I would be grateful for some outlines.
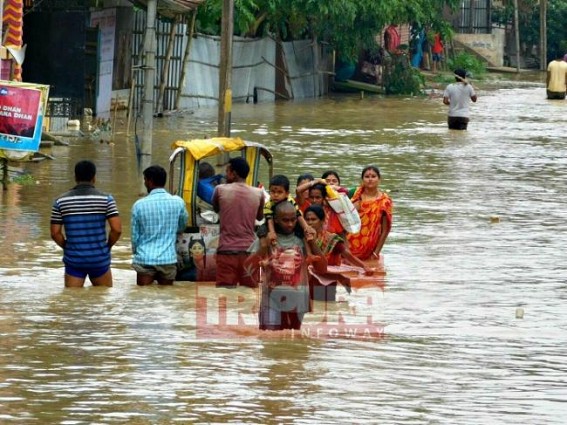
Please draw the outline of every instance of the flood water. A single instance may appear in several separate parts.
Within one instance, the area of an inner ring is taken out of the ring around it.
[[[137,288],[130,264],[129,213],[138,191],[134,144],[119,124],[113,144],[71,138],[69,147],[53,147],[49,152],[57,159],[24,166],[37,184],[11,185],[0,201],[0,424],[34,424],[308,423],[445,424],[563,424],[567,413],[567,293],[565,247],[567,232],[567,139],[565,131],[566,102],[546,100],[542,83],[516,83],[480,91],[467,133],[446,130],[446,110],[439,97],[383,99],[379,97],[337,96],[315,101],[234,106],[232,134],[268,145],[275,157],[275,172],[288,174],[293,182],[299,173],[338,169],[346,185],[356,185],[363,165],[377,164],[383,173],[383,186],[395,201],[394,227],[384,249],[386,273],[384,290],[376,287],[338,294],[344,301],[328,307],[350,319],[369,318],[384,325],[383,337],[357,338],[334,334],[323,336],[255,333],[252,326],[199,328],[196,295],[206,298],[213,325],[219,296],[229,297],[227,316],[242,312],[246,320],[252,320],[250,303],[238,304],[235,293],[248,298],[248,294],[178,282],[172,287]],[[98,165],[97,187],[114,194],[123,219],[124,235],[113,251],[114,288],[64,289],[61,252],[49,238],[49,218],[52,199],[72,186],[74,162],[88,157]],[[217,110],[200,110],[155,120],[154,162],[166,165],[172,141],[215,134]],[[305,320],[317,323],[316,313]]]

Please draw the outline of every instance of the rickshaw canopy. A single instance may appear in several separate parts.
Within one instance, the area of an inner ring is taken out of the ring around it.
[[[257,186],[258,182],[260,163],[260,158],[264,157],[269,167],[269,179],[273,173],[273,157],[266,147],[258,143],[246,141],[239,138],[218,137],[218,138],[183,140],[175,141],[172,145],[174,151],[170,157],[170,192],[174,192],[173,184],[174,180],[174,163],[177,157],[181,158],[177,193],[184,199],[189,215],[189,221],[188,226],[196,226],[197,189],[199,161],[208,158],[227,153],[238,152],[245,158],[250,167],[250,172],[246,180],[247,185]]]

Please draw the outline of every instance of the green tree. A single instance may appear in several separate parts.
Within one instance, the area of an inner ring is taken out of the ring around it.
[[[319,41],[329,43],[344,60],[352,60],[357,58],[361,48],[366,48],[375,44],[375,38],[388,23],[406,23],[413,22],[424,25],[443,26],[442,10],[445,5],[454,6],[458,0],[239,0],[235,0],[235,34],[240,35],[259,36],[270,34],[282,40],[317,37]],[[222,4],[222,0],[209,0],[199,9],[198,22],[198,30],[209,34],[219,34]]]
[[[548,0],[548,9],[546,18],[547,26],[547,31],[548,61],[552,60],[557,52],[567,53],[567,31],[564,26],[567,21],[567,0]],[[540,7],[539,0],[519,0],[519,7],[518,7],[520,26],[519,30],[520,34],[521,42],[529,46],[540,44]],[[493,22],[502,25],[513,25],[514,4],[512,0],[505,0],[500,8],[494,8],[492,16]]]

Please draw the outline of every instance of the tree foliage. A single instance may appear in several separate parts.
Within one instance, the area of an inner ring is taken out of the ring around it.
[[[316,37],[319,41],[328,43],[337,50],[343,59],[355,59],[361,50],[375,44],[375,38],[388,23],[416,23],[424,25],[442,26],[442,10],[445,5],[454,6],[458,0],[235,0],[235,34],[245,36],[260,36],[268,34],[282,40]],[[220,34],[220,23],[223,0],[207,0],[199,10],[198,19],[198,30],[205,33]]]
[[[548,4],[547,17],[546,15],[547,31],[548,61],[553,59],[560,52],[567,53],[567,32],[564,25],[567,21],[567,0],[547,0]],[[540,45],[540,0],[519,0],[518,14],[520,23],[519,28],[521,42],[529,46]],[[514,14],[514,4],[512,0],[505,0],[500,8],[495,8],[492,14],[493,22],[502,25],[513,26]]]

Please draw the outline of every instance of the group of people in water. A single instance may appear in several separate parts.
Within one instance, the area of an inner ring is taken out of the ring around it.
[[[264,203],[261,189],[248,186],[244,183],[250,169],[243,158],[232,158],[226,168],[226,183],[217,186],[213,195],[212,204],[220,219],[219,245],[216,256],[217,274],[217,287],[253,286],[262,285],[262,294],[260,308],[260,328],[273,330],[288,329],[299,329],[304,315],[309,311],[314,285],[318,277],[324,277],[329,266],[339,266],[343,260],[360,269],[361,273],[372,274],[374,269],[363,261],[378,258],[392,226],[392,201],[388,195],[380,190],[381,174],[376,166],[365,167],[362,172],[360,185],[350,190],[341,186],[339,174],[335,171],[327,171],[319,179],[308,173],[298,177],[294,196],[290,194],[290,179],[282,174],[271,177],[268,190],[270,198]],[[331,207],[330,196],[348,196],[360,218],[360,231],[348,234],[338,212]],[[254,221],[263,218],[266,222],[255,230]]]
[[[217,287],[232,288],[238,286],[261,287],[260,328],[270,330],[299,329],[304,315],[310,310],[314,281],[328,273],[328,266],[339,266],[343,261],[359,269],[361,273],[371,275],[375,269],[366,261],[378,258],[392,226],[392,199],[380,189],[381,175],[377,166],[367,166],[362,170],[360,184],[350,190],[342,186],[338,172],[330,170],[317,179],[311,174],[299,175],[294,197],[290,193],[290,181],[285,175],[272,176],[266,200],[264,190],[245,184],[250,168],[244,157],[234,157],[226,165],[225,183],[216,185],[211,200],[212,207],[218,213],[220,228],[218,248],[215,255]],[[110,250],[122,233],[118,209],[112,195],[102,193],[94,187],[96,168],[92,161],[79,161],[74,169],[77,186],[57,198],[52,205],[51,228],[52,239],[64,250],[65,286],[82,287],[88,275],[93,285],[112,286],[112,274],[110,268]],[[175,280],[177,260],[176,237],[185,230],[188,216],[184,201],[164,190],[167,174],[162,167],[155,165],[144,170],[144,181],[149,193],[132,206],[132,238],[133,268],[137,271],[137,285],[170,284]],[[360,230],[350,234],[344,226],[344,211],[336,211],[331,201],[340,196],[349,198],[354,210],[346,213],[357,214],[360,219]],[[108,221],[110,232],[105,229]],[[265,223],[258,227],[259,220]]]

